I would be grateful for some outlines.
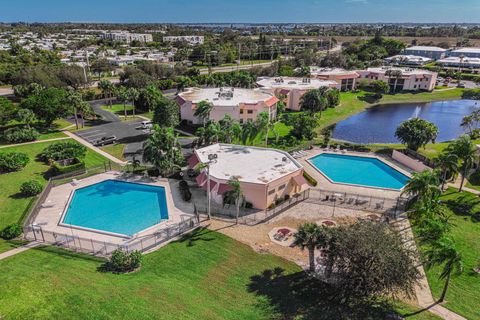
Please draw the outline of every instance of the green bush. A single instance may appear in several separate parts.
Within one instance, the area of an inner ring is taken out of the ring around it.
[[[124,273],[133,271],[137,269],[141,266],[142,258],[142,254],[138,251],[134,251],[129,253],[124,251],[120,249],[116,249],[112,254],[108,262],[103,265],[103,270],[110,271],[114,273]]]
[[[469,90],[465,90],[462,94],[462,98],[465,99],[480,100],[480,89],[467,89]]]
[[[24,153],[14,152],[10,152],[6,153],[0,153],[0,172],[9,172],[21,170],[23,168],[28,164],[29,160],[29,159],[28,155]]]
[[[22,127],[14,127],[4,131],[3,136],[4,140],[9,143],[20,143],[34,141],[38,138],[38,133],[34,128]]]
[[[63,165],[60,163],[56,161],[52,163],[52,170],[55,175],[67,174],[68,173],[74,172],[81,171],[85,170],[85,164],[84,162],[80,160],[75,158],[71,163],[67,165]]]
[[[35,180],[30,180],[23,183],[20,188],[21,193],[26,196],[34,196],[42,192],[43,188],[42,184],[39,181]]]
[[[47,163],[52,161],[56,161],[75,158],[82,159],[85,157],[87,150],[85,146],[81,145],[76,142],[72,141],[65,142],[60,142],[54,143],[49,146],[42,151],[39,156],[41,160]]]
[[[318,182],[305,171],[304,170],[303,175],[304,177],[310,185],[315,187],[316,185],[317,187]]]
[[[22,234],[23,230],[20,224],[15,223],[8,226],[0,232],[0,237],[6,240],[10,240],[18,237]]]

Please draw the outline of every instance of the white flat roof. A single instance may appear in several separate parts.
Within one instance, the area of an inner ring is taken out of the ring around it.
[[[414,61],[425,62],[432,61],[432,59],[426,57],[413,55],[403,55],[399,54],[401,55],[396,55],[391,57],[385,58],[385,60],[404,59],[405,59],[408,61]]]
[[[389,67],[376,67],[374,68],[368,68],[367,71],[369,72],[384,73],[388,71],[389,70],[399,70],[405,75],[414,75],[412,74],[418,75],[433,74],[435,73],[428,70],[413,68],[409,68]]]
[[[431,51],[444,52],[448,50],[443,48],[432,46],[413,46],[405,49],[406,50],[424,51]]]
[[[195,153],[202,163],[208,162],[208,154],[215,154],[218,156],[216,162],[210,164],[210,175],[218,179],[228,180],[233,177],[237,177],[240,181],[253,183],[266,184],[302,168],[298,162],[286,152],[274,149],[245,146],[224,144],[215,144],[207,147],[195,150]]]
[[[180,97],[187,101],[192,101],[192,103],[197,103],[201,101],[206,101],[211,103],[215,106],[237,106],[242,103],[249,104],[255,104],[266,101],[275,95],[261,89],[228,88],[189,88],[184,92],[179,94]]]
[[[455,50],[451,51],[454,53],[480,53],[480,48],[476,47],[471,47],[467,48],[462,48]]]
[[[310,72],[311,74],[320,75],[346,75],[356,73],[354,70],[347,70],[340,68],[326,68],[314,66],[310,66]]]
[[[328,87],[332,85],[337,85],[336,81],[331,81],[321,80],[313,78],[305,78],[283,77],[265,77],[256,82],[258,85],[267,88],[280,88],[297,89],[306,90],[313,89],[317,89],[321,87]]]

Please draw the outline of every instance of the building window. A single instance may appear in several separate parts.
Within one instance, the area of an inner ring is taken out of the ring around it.
[[[240,114],[243,114],[244,112],[244,110],[242,109],[240,109]]]
[[[248,115],[249,114],[253,114],[253,110],[247,110]]]
[[[278,191],[280,191],[284,189],[286,185],[284,184],[278,187]]]
[[[271,195],[275,193],[275,189],[270,190],[268,191],[268,195]]]
[[[239,122],[241,124],[243,124],[244,120],[242,119],[240,119]]]

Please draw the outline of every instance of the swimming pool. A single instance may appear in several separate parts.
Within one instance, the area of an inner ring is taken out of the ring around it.
[[[131,236],[139,232],[159,223],[163,220],[168,219],[168,213],[165,188],[159,186],[155,186],[112,180],[105,180],[105,181],[75,190],[72,196],[62,222],[63,224],[68,225],[122,235]]]
[[[333,183],[341,183],[378,188],[399,190],[403,188],[410,178],[380,160],[375,158],[336,154],[323,153],[309,159],[309,162]]]

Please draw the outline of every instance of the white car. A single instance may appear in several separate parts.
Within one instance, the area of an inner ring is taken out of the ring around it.
[[[149,120],[147,121],[142,121],[141,124],[141,128],[144,129],[149,129],[153,127],[153,122]]]

